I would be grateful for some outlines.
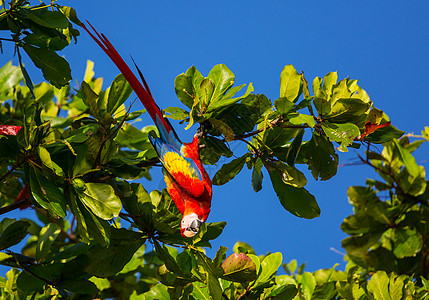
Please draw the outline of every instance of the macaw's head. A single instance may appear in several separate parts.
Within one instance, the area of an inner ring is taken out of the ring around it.
[[[197,214],[193,213],[183,216],[181,223],[181,232],[182,236],[189,238],[191,238],[197,234],[198,233],[203,222],[198,218]]]

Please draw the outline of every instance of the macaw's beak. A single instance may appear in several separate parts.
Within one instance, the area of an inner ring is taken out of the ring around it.
[[[203,222],[197,219],[196,219],[194,220],[193,220],[189,227],[182,231],[182,235],[186,237],[190,238],[194,236],[198,233]]]

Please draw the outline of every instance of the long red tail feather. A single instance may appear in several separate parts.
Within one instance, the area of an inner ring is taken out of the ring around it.
[[[134,91],[137,95],[142,103],[145,107],[156,125],[157,115],[169,133],[172,130],[176,136],[177,136],[174,130],[169,121],[164,118],[160,109],[155,102],[153,98],[149,88],[140,70],[137,68],[139,75],[142,79],[143,85],[137,78],[111,43],[104,34],[98,33],[96,29],[87,21],[89,25],[92,29],[94,31],[95,35],[91,32],[87,28],[84,23],[81,23],[82,28],[86,30],[91,37],[109,57],[115,64],[130,84]]]

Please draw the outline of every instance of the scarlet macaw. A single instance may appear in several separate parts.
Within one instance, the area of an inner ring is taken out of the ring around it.
[[[110,42],[105,35],[98,33],[92,25],[88,23],[96,35],[92,34],[83,23],[81,25],[110,58],[122,73],[133,89],[145,107],[155,123],[158,129],[160,137],[156,138],[149,137],[151,142],[154,147],[163,166],[163,172],[165,181],[167,186],[167,190],[178,209],[183,215],[181,222],[181,234],[185,237],[193,237],[198,233],[201,225],[207,218],[210,211],[212,194],[212,183],[210,178],[200,161],[199,152],[199,141],[196,134],[191,143],[182,143],[168,120],[164,118],[160,109],[155,102],[148,86],[141,72],[137,66],[136,67],[142,82],[140,82]]]

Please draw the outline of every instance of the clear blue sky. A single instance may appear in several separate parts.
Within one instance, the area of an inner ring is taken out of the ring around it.
[[[419,133],[424,126],[428,126],[427,73],[429,69],[429,36],[427,14],[429,2],[423,1],[404,2],[400,1],[291,1],[174,1],[94,1],[74,0],[59,3],[74,6],[81,20],[88,19],[98,29],[107,35],[126,60],[130,53],[142,70],[160,107],[181,106],[174,92],[174,78],[194,64],[205,76],[215,64],[224,63],[235,73],[237,84],[253,82],[256,92],[265,94],[273,100],[279,96],[279,76],[284,65],[293,64],[298,71],[303,70],[310,83],[315,76],[322,76],[331,71],[338,71],[340,78],[348,77],[358,79],[361,86],[366,90],[377,107],[386,111],[395,126],[405,131]],[[258,254],[281,251],[286,262],[294,258],[300,263],[306,262],[308,270],[313,271],[319,268],[330,268],[336,263],[341,263],[340,269],[344,268],[343,256],[329,248],[344,252],[340,241],[347,236],[340,229],[341,221],[352,212],[345,192],[350,185],[363,185],[366,178],[376,176],[367,166],[345,166],[340,168],[337,176],[327,182],[315,182],[309,173],[307,189],[316,197],[323,213],[318,219],[304,220],[290,215],[279,203],[266,173],[262,192],[254,193],[250,183],[251,174],[246,169],[232,181],[222,187],[215,187],[210,222],[226,221],[228,225],[209,253],[212,257],[220,245],[231,248],[238,239],[251,244]],[[82,80],[87,58],[94,61],[96,76],[105,77],[105,88],[119,72],[106,56],[82,30],[79,42],[65,50],[63,54],[71,64],[73,78],[77,82]],[[165,187],[160,175],[155,177],[152,183],[144,183],[149,189]],[[196,127],[185,132],[182,125],[174,124],[180,136],[190,138]],[[347,155],[340,154],[340,163],[347,164],[357,157],[353,150]],[[428,151],[428,146],[420,152],[421,160],[427,159]],[[11,58],[8,52],[0,57],[2,64]],[[151,122],[147,116],[136,126],[143,126]],[[209,168],[210,175],[214,175],[215,169]],[[303,165],[300,170],[307,171]]]

